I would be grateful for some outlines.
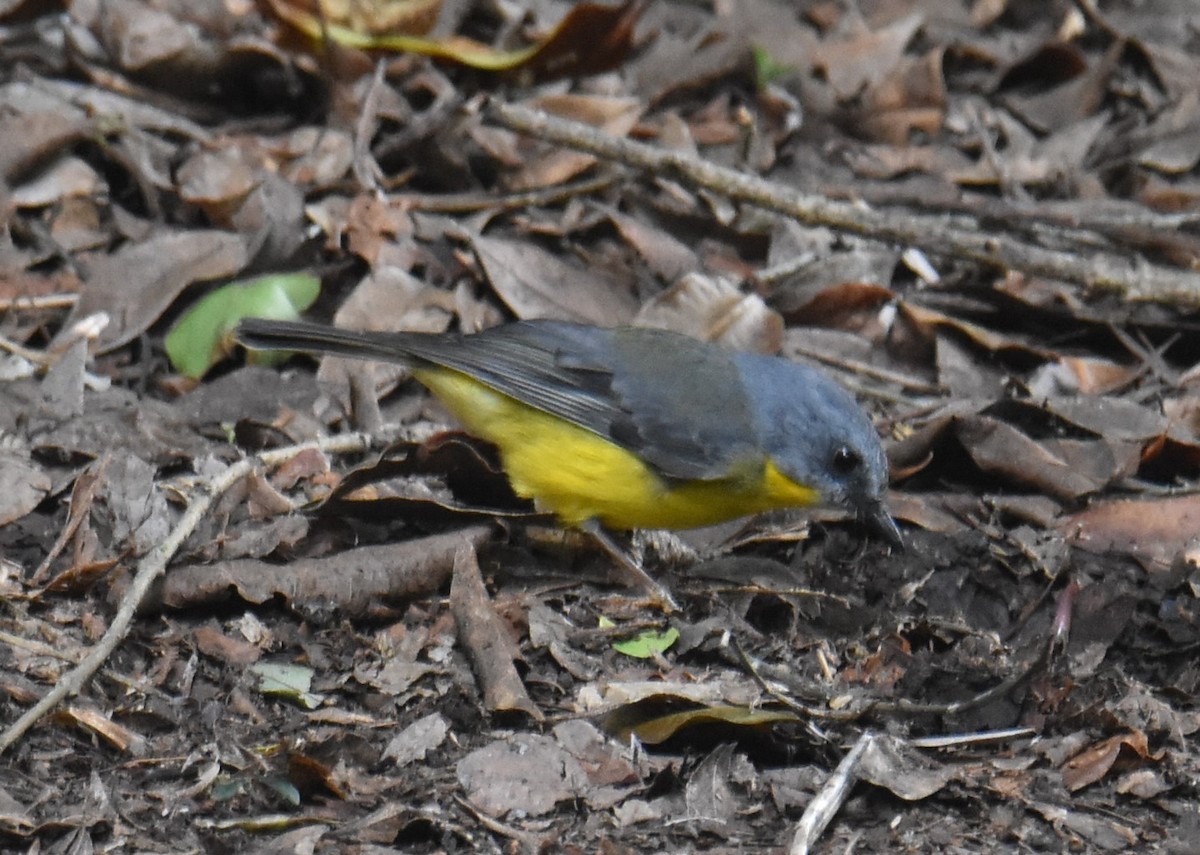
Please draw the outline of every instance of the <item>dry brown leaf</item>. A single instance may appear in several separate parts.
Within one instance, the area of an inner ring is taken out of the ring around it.
[[[109,322],[96,341],[96,349],[100,354],[120,347],[146,331],[187,287],[197,282],[230,277],[242,270],[247,260],[244,238],[231,233],[213,230],[166,232],[141,242],[130,243],[115,252],[98,257],[90,263],[81,297],[64,328],[69,329],[72,321],[99,313],[107,315]]]
[[[696,271],[700,266],[700,259],[692,249],[665,230],[638,219],[608,208],[608,217],[621,235],[638,253],[653,273],[665,282],[673,282],[686,274]]]
[[[812,59],[812,65],[822,70],[840,98],[850,99],[868,88],[878,85],[889,76],[900,62],[905,49],[923,23],[923,16],[915,13],[876,31],[864,31],[851,37],[823,42],[818,46]]]
[[[118,751],[137,757],[144,756],[148,749],[147,741],[139,734],[113,721],[98,710],[77,705],[70,705],[53,716],[58,721],[76,726],[96,735]]]
[[[495,741],[466,755],[457,763],[457,779],[470,802],[485,814],[498,817],[516,811],[535,817],[550,813],[558,802],[579,797],[586,791],[588,784],[586,775],[579,762],[550,737],[536,734],[517,734],[509,738]]]
[[[1098,503],[1085,510],[1065,518],[1058,528],[1073,543],[1090,552],[1129,555],[1150,562],[1161,570],[1171,565],[1174,560],[1200,532],[1200,496],[1193,495],[1167,498],[1118,500]]]
[[[884,79],[869,88],[862,98],[862,108],[854,111],[851,120],[863,137],[903,147],[915,138],[924,139],[934,137],[941,128],[946,109],[946,93],[943,78],[941,49],[928,52],[921,60],[905,59]]]
[[[1089,747],[1069,760],[1062,769],[1064,785],[1073,792],[1101,780],[1113,771],[1120,771],[1150,759],[1157,759],[1150,751],[1145,734],[1140,732],[1131,732],[1116,735]]]
[[[243,640],[229,636],[209,625],[196,628],[193,634],[197,649],[204,654],[226,664],[235,665],[247,665],[258,661],[263,651],[256,645]]]
[[[477,236],[470,242],[490,283],[500,297],[519,319],[549,318],[611,326],[629,323],[636,311],[635,301],[629,293],[596,271],[572,267],[558,257],[529,242]]]
[[[22,518],[44,500],[52,486],[51,479],[40,466],[36,464],[28,453],[0,452],[0,527]]]
[[[674,330],[702,340],[718,342],[732,349],[771,354],[779,353],[783,338],[783,319],[756,295],[739,290],[730,279],[696,273],[684,276],[672,286],[643,305],[633,321],[635,325]]]
[[[1100,443],[1093,443],[1080,450],[1083,454],[1068,456],[1071,448],[1063,445],[1053,448],[1047,443],[1039,443],[1013,426],[989,416],[973,415],[957,419],[955,432],[966,451],[982,471],[998,476],[1010,483],[1025,485],[1062,499],[1072,499],[1095,492],[1105,485],[1112,474],[1112,461],[1103,459],[1104,449]],[[1093,464],[1081,471],[1080,460]]]
[[[856,770],[859,778],[888,790],[901,799],[915,801],[930,797],[958,777],[960,773],[954,765],[937,763],[902,740],[882,734],[876,734],[868,745]]]
[[[614,137],[623,138],[634,128],[645,107],[638,99],[630,98],[568,93],[546,96],[527,102],[527,106],[561,117],[588,124]],[[590,168],[597,161],[593,155],[561,148],[556,148],[543,155],[524,158],[522,168],[510,178],[509,185],[516,190],[526,190],[563,184]]]

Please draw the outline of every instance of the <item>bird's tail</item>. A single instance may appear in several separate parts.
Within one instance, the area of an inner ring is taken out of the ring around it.
[[[406,345],[418,333],[399,333],[389,334],[357,332],[314,323],[253,319],[241,321],[235,332],[236,339],[247,348],[263,350],[289,350],[331,354],[352,358],[399,362],[420,361],[410,353]]]

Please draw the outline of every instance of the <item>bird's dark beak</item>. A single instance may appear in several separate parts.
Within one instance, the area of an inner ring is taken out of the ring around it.
[[[898,551],[904,551],[904,543],[900,530],[893,517],[889,514],[882,501],[877,501],[862,508],[859,515],[860,522],[874,535]]]

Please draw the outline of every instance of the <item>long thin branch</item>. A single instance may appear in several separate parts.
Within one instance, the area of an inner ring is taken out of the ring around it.
[[[1175,301],[1192,305],[1200,304],[1200,273],[1157,266],[1138,256],[1129,257],[1107,252],[1076,253],[1057,251],[1019,241],[1002,234],[982,234],[953,225],[948,218],[883,210],[809,194],[687,154],[612,136],[591,126],[520,106],[494,101],[489,104],[489,117],[510,129],[653,173],[670,175],[736,200],[786,215],[806,224],[818,225],[879,241],[918,247],[935,256],[970,260],[989,266],[1116,291],[1131,300]]]
[[[174,528],[164,541],[141,559],[136,573],[109,627],[100,641],[33,706],[9,726],[0,736],[0,754],[7,750],[39,720],[65,698],[77,694],[103,664],[125,637],[137,611],[154,581],[164,573],[169,562],[206,514],[216,498],[259,465],[270,466],[285,461],[301,451],[311,448],[341,453],[365,450],[370,446],[370,439],[360,434],[347,434],[267,452],[236,462],[211,479],[199,482],[197,492]]]

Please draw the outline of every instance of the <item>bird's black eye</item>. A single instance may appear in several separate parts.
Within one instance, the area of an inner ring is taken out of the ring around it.
[[[847,475],[853,472],[859,468],[862,462],[862,458],[859,454],[848,447],[842,446],[837,449],[834,453],[832,461],[833,467],[836,472],[842,475]]]

